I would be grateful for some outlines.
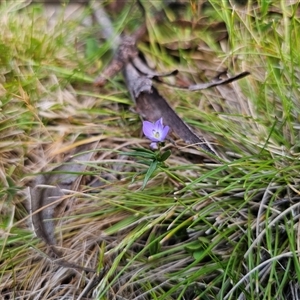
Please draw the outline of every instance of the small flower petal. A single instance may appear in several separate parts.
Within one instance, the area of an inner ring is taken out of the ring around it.
[[[165,126],[163,130],[161,135],[161,139],[162,141],[165,140],[166,137],[168,133],[170,128],[168,127],[170,126]]]
[[[156,150],[158,149],[158,146],[156,142],[153,142],[150,144],[150,148]]]
[[[154,128],[153,123],[152,123],[148,121],[143,121],[143,132],[146,137],[151,140],[153,135],[153,130]]]
[[[163,119],[161,118],[155,122],[154,127],[159,130],[160,128],[162,131],[163,127]]]

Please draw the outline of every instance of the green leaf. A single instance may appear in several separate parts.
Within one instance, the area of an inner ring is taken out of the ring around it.
[[[186,250],[193,251],[200,249],[204,248],[203,247],[203,246],[200,242],[196,241],[193,242],[185,246]]]
[[[133,152],[121,152],[121,154],[130,156],[135,157],[141,157],[154,159],[155,158],[155,154],[152,152],[148,153],[150,152],[135,151],[131,151]]]
[[[152,161],[146,160],[137,160],[137,163],[143,164],[149,166],[152,164]]]
[[[150,256],[157,254],[159,250],[159,246],[160,246],[157,239],[156,234],[153,232],[151,232],[148,239],[149,243],[149,252]]]
[[[166,160],[170,157],[171,153],[171,152],[172,151],[168,150],[161,155],[159,160],[162,162]]]
[[[195,251],[193,254],[193,256],[196,261],[201,261],[199,260],[203,259],[204,255],[204,251],[202,250],[197,250],[199,251]]]
[[[86,57],[87,59],[91,59],[98,55],[99,50],[99,46],[97,40],[94,38],[87,38],[86,41],[86,52],[85,50]]]
[[[136,147],[132,147],[131,149],[139,152],[144,152],[153,154],[153,151],[145,148]]]
[[[147,183],[154,172],[156,170],[158,162],[157,160],[154,160],[149,167],[149,168],[145,176],[144,181],[142,186],[142,190],[144,189]]]

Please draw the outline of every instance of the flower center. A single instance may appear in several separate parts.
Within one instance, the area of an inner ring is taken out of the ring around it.
[[[160,132],[155,130],[151,131],[153,132],[153,136],[158,139],[160,136]]]

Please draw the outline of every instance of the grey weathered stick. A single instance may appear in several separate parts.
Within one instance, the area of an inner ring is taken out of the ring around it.
[[[168,103],[158,92],[155,87],[153,87],[150,79],[145,76],[141,76],[132,64],[128,63],[123,72],[126,80],[127,86],[136,104],[136,111],[144,118],[153,122],[162,117],[164,124],[168,125],[174,133],[188,144],[196,144],[204,150],[213,154],[216,155],[214,151],[209,146],[205,140],[197,136],[188,126],[175,112]]]
[[[218,79],[220,78],[215,79],[212,81],[194,85],[186,86],[179,86],[175,85],[162,81],[160,77],[164,77],[160,75],[159,75],[148,77],[153,79],[158,82],[165,85],[176,89],[194,91],[202,90],[227,84],[247,76],[250,75],[250,72],[246,71],[224,79]],[[175,75],[175,70],[174,73],[169,73],[167,76]]]
[[[145,64],[139,57],[134,57],[131,62],[138,71],[149,78],[173,76],[177,74],[178,72],[178,70],[174,70],[170,72],[163,73],[159,73],[155,72],[146,65]]]
[[[208,88],[217,86],[227,84],[242,78],[247,76],[250,75],[250,72],[246,71],[225,79],[218,79],[212,82],[204,83],[202,84],[192,85],[187,88],[191,91],[194,91],[206,89]]]
[[[138,59],[138,51],[136,47],[136,42],[145,31],[145,24],[139,30],[130,36],[124,36],[122,39],[118,48],[114,44],[115,55],[111,63],[95,81],[95,85],[102,86],[106,83],[107,77],[112,77],[122,69],[128,89],[136,106],[137,112],[141,114],[142,117],[150,121],[156,121],[162,117],[165,125],[168,125],[175,134],[189,144],[196,144],[204,150],[214,155],[216,155],[212,148],[208,145],[206,141],[197,136],[181,119],[170,106],[167,102],[158,92],[153,85],[151,78],[159,76],[156,72],[150,72],[150,74],[142,74],[150,69],[148,66]],[[105,31],[106,37],[107,39],[112,38],[107,33],[112,31]],[[101,17],[97,20],[102,28],[105,25],[101,23]],[[175,71],[162,75],[170,75],[176,72]],[[107,27],[107,22],[105,24]]]

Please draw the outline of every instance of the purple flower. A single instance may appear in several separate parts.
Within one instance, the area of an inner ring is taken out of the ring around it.
[[[148,121],[143,121],[143,132],[146,137],[153,142],[149,146],[153,149],[158,149],[157,143],[159,142],[163,142],[165,139],[169,131],[169,126],[163,126],[163,122],[162,118],[161,118],[154,123],[152,123]]]

